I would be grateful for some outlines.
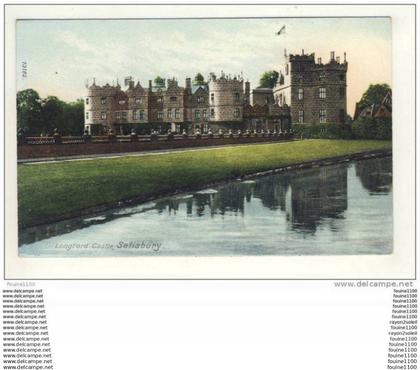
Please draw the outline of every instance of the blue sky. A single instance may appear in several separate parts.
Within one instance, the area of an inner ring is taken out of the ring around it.
[[[349,62],[348,81],[348,110],[352,115],[355,103],[370,83],[391,83],[391,19],[387,18],[284,18],[279,19],[122,20],[17,21],[17,89],[34,88],[43,96],[54,95],[64,100],[74,100],[84,95],[84,86],[86,79],[96,78],[97,83],[111,83],[118,79],[122,83],[125,76],[132,76],[144,86],[157,75],[167,78],[176,77],[182,86],[186,76],[193,77],[199,71],[206,77],[211,72],[218,73],[222,70],[233,75],[242,73],[256,87],[262,71],[277,69],[284,61],[284,48],[290,53],[315,52],[316,56],[328,60],[330,51],[334,50],[342,58],[345,51]],[[23,61],[28,65],[28,75],[23,79],[19,72]],[[273,34],[285,24],[287,33],[277,36]]]

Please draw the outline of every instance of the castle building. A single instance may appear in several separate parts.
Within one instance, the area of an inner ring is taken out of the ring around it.
[[[305,55],[302,50],[302,55],[289,55],[287,62],[280,71],[278,81],[274,89],[257,87],[251,91],[250,84],[240,76],[230,76],[222,72],[219,78],[211,72],[208,82],[201,85],[192,85],[190,78],[186,78],[184,87],[179,86],[177,79],[168,79],[163,85],[153,86],[151,80],[146,88],[128,78],[128,89],[123,91],[120,85],[112,86],[108,84],[100,87],[94,83],[87,87],[87,94],[85,98],[85,128],[92,134],[104,133],[111,130],[118,134],[128,134],[134,130],[140,134],[147,134],[154,130],[161,132],[193,132],[198,129],[205,133],[211,129],[214,133],[220,129],[229,130],[289,130],[292,123],[332,123],[345,122],[347,113],[346,104],[346,81],[347,63],[345,55],[343,63],[331,53],[331,60],[324,65],[319,57],[315,64],[315,54]]]
[[[346,55],[344,52],[344,59],[341,64],[339,56],[335,57],[335,53],[331,52],[330,60],[325,65],[319,57],[315,63],[315,53],[308,55],[302,50],[302,55],[289,55],[287,61],[280,71],[277,83],[273,90],[274,99],[277,104],[281,106],[285,104],[290,105],[292,123],[305,123],[309,124],[330,123],[344,123],[347,116],[347,80],[346,76],[348,64],[346,60]]]
[[[133,129],[139,134],[148,134],[152,129],[163,133],[169,130],[180,133],[185,130],[190,133],[198,129],[204,133],[211,129],[216,133],[219,129],[228,130],[244,130],[248,129],[283,130],[289,129],[290,124],[289,111],[288,107],[268,107],[275,104],[271,94],[271,98],[267,103],[250,105],[250,84],[238,76],[231,77],[223,73],[218,77],[212,73],[207,84],[193,86],[190,78],[185,79],[185,87],[179,86],[177,80],[169,78],[163,86],[153,86],[150,80],[148,88],[141,87],[141,83],[130,80],[127,91],[123,91],[120,85],[112,86],[108,84],[100,87],[94,83],[87,88],[87,94],[85,98],[85,128],[92,134],[98,134],[107,132],[111,130],[118,134],[129,134]]]

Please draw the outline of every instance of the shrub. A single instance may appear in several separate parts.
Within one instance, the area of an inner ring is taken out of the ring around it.
[[[350,124],[345,123],[345,124],[294,124],[292,128],[296,138],[308,138],[331,139],[365,139],[388,140],[392,139],[392,118],[361,118]]]

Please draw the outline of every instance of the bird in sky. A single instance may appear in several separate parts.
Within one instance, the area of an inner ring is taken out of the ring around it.
[[[280,35],[286,32],[286,27],[284,24],[281,29],[274,34],[276,35]]]

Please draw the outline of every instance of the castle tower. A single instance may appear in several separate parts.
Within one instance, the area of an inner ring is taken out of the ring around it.
[[[210,123],[215,123],[226,128],[234,128],[243,121],[244,86],[244,82],[242,77],[233,77],[227,76],[222,72],[221,77],[217,78],[215,74],[211,74],[209,84],[209,104],[210,114],[209,119]]]
[[[344,123],[347,115],[347,89],[346,76],[348,64],[345,55],[342,64],[339,56],[335,57],[335,52],[331,51],[328,63],[323,64],[320,57],[315,63],[315,54],[289,55],[288,60],[280,72],[279,82],[274,89],[275,100],[280,106],[285,105],[290,105],[292,120],[293,123],[308,123],[312,124],[327,123]]]
[[[113,114],[115,103],[115,98],[121,91],[120,87],[115,87],[108,84],[101,86],[96,85],[95,82],[87,88],[86,95],[84,100],[85,114],[85,129],[92,134],[99,134],[107,131],[113,128]]]

